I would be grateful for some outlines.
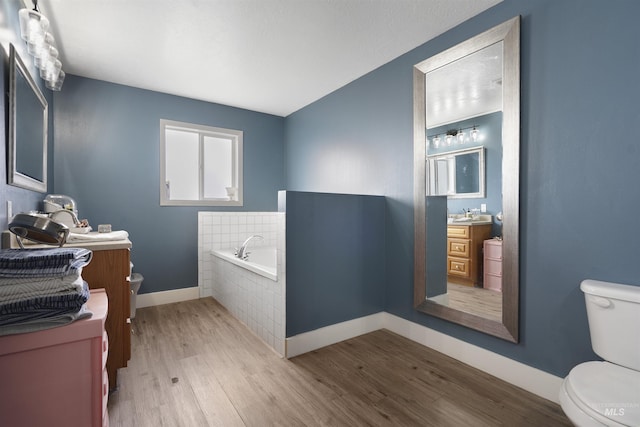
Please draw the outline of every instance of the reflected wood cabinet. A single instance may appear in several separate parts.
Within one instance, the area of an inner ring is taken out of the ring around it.
[[[491,224],[479,224],[475,225],[447,225],[447,280],[450,282],[470,286],[480,286],[482,282],[482,250],[483,242],[490,237],[492,226]]]

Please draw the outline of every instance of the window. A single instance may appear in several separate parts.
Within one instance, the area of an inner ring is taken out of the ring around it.
[[[167,120],[160,120],[161,167],[160,190],[161,206],[181,205],[242,206],[243,202],[242,173],[242,155],[243,131],[205,126]]]

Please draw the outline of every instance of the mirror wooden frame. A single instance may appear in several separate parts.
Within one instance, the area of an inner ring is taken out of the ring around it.
[[[520,151],[520,17],[518,16],[415,65],[413,74],[414,86],[414,307],[419,311],[513,342],[518,342],[519,338],[519,189]],[[503,218],[502,230],[503,242],[503,258],[502,321],[491,320],[436,303],[426,298],[426,262],[429,255],[426,245],[428,231],[426,224],[426,138],[426,77],[427,73],[493,44],[503,42],[503,117],[502,134],[503,156],[502,168]]]

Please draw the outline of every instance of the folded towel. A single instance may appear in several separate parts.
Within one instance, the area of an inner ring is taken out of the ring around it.
[[[41,297],[40,298],[53,296],[57,296],[75,292],[82,292],[83,288],[83,279],[78,276],[75,281],[69,282],[59,278],[45,279],[39,281],[23,282],[19,284],[11,285],[6,285],[0,286],[0,305],[7,304],[13,302]]]
[[[15,316],[14,321],[0,326],[0,336],[22,333],[33,332],[65,325],[75,321],[91,317],[93,314],[84,304],[79,310],[39,310],[25,314],[21,316]]]
[[[13,319],[15,315],[29,315],[44,310],[68,310],[77,311],[88,301],[90,294],[88,285],[84,280],[80,291],[73,291],[61,293],[55,295],[41,296],[20,300],[0,304],[0,325],[6,324]]]
[[[129,235],[127,231],[121,230],[119,231],[115,231],[108,233],[91,232],[83,234],[70,233],[67,238],[67,243],[84,242],[112,241],[120,240],[128,239]]]
[[[49,249],[8,249],[0,250],[0,277],[54,277],[68,274],[73,269],[81,268],[86,265],[91,261],[92,255],[92,251],[82,248],[51,248]]]
[[[50,277],[0,277],[0,296],[3,295],[3,287],[8,286],[13,287],[25,284],[32,285],[30,284],[41,285],[43,288],[48,286],[53,289],[65,285],[72,284],[77,281],[77,279],[81,277],[82,267],[78,268],[71,268],[66,274],[62,274],[58,276]]]

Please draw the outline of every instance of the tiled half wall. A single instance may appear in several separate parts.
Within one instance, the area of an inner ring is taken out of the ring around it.
[[[200,297],[212,296],[283,357],[285,353],[285,299],[286,291],[285,214],[277,212],[198,212],[198,282]],[[263,235],[264,240],[251,242],[256,246],[275,246],[277,250],[277,282],[259,275],[209,254],[213,249],[238,248],[246,238],[255,234]]]

